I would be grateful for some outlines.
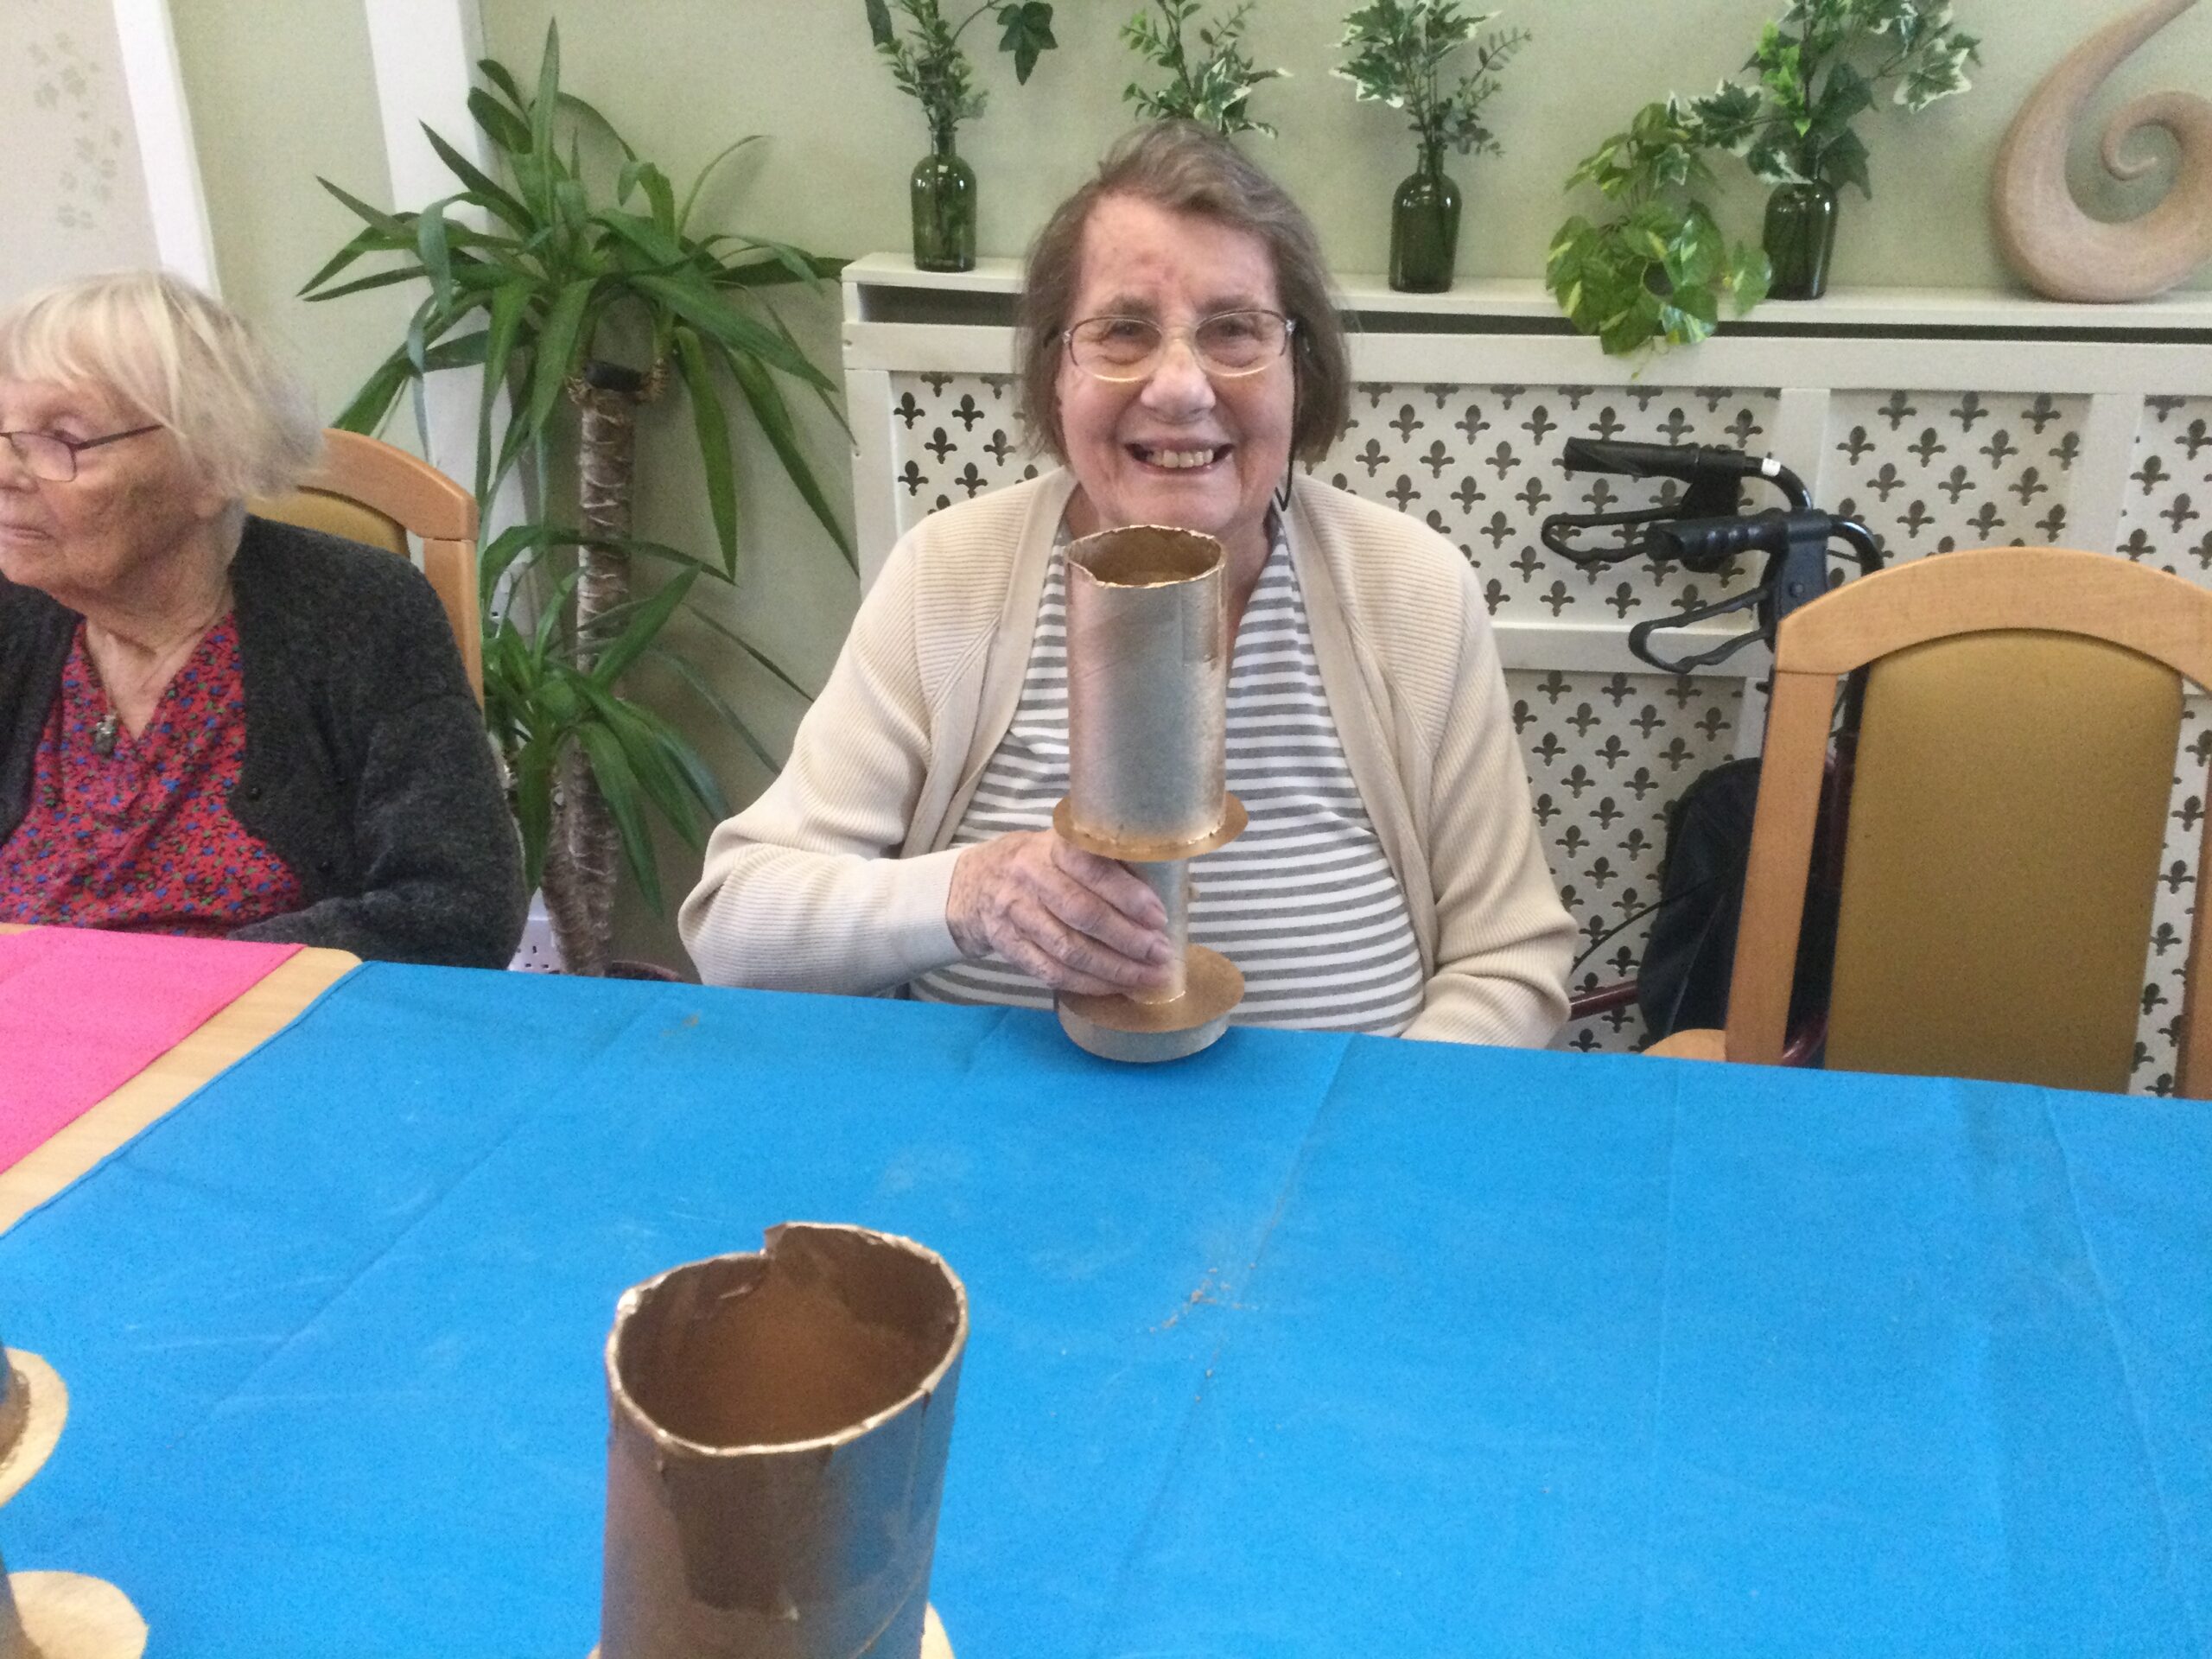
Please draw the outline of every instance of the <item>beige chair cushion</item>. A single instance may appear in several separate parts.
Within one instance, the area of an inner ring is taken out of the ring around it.
[[[2067,635],[2018,631],[1964,635],[1898,651],[1872,666],[1852,791],[1827,1064],[1841,1069],[2024,1079],[2107,1091],[2127,1086],[2180,720],[2181,685],[2171,670],[2118,645]]]
[[[256,515],[303,528],[347,538],[404,556],[409,551],[404,531],[395,520],[359,503],[316,490],[300,490],[276,500],[249,504]]]

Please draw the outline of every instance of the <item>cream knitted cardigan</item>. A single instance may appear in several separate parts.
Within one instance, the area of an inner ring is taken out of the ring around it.
[[[789,764],[753,806],[718,827],[679,921],[683,939],[707,982],[842,993],[883,992],[960,958],[944,916],[956,849],[948,848],[980,774],[1011,722],[1021,690],[1046,570],[1073,479],[1060,471],[935,513],[901,538],[861,607],[829,683],[800,726]],[[1325,690],[1354,779],[1407,903],[1428,983],[1409,1037],[1532,1046],[1549,1040],[1565,1017],[1565,979],[1575,937],[1543,857],[1488,617],[1470,568],[1450,544],[1420,523],[1300,476],[1291,496],[1290,542]]]

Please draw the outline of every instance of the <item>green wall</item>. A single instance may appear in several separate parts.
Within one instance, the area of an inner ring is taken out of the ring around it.
[[[170,9],[204,183],[220,283],[226,298],[276,338],[309,381],[326,415],[335,412],[399,338],[410,307],[400,290],[379,290],[334,306],[309,306],[293,296],[307,278],[359,227],[316,182],[319,175],[373,202],[389,206],[390,188],[361,0],[171,0]]]
[[[568,86],[605,110],[638,147],[682,181],[736,136],[766,134],[705,198],[712,221],[846,256],[906,246],[905,175],[926,145],[920,117],[871,53],[861,0],[481,0],[486,48],[529,79],[550,18],[560,21]],[[173,0],[226,294],[288,341],[330,410],[397,338],[408,302],[383,292],[309,308],[291,295],[353,226],[312,181],[320,172],[383,204],[388,197],[361,0]],[[1522,0],[1501,16],[1535,32],[1489,111],[1506,154],[1452,163],[1467,197],[1459,265],[1463,275],[1534,277],[1566,207],[1558,185],[1574,163],[1640,104],[1670,91],[1700,92],[1738,67],[1778,0]],[[1970,92],[1914,118],[1885,109],[1865,120],[1876,198],[1847,198],[1838,284],[2005,287],[1983,209],[1989,167],[2013,111],[2061,53],[2133,0],[1958,0],[1962,25],[1983,34],[1985,62]],[[1285,136],[1250,146],[1309,208],[1337,269],[1373,272],[1384,264],[1387,200],[1412,157],[1394,112],[1354,104],[1348,85],[1329,73],[1348,0],[1258,0],[1249,36],[1255,59],[1294,72],[1255,99]],[[1136,0],[1058,0],[1058,40],[1026,89],[988,48],[982,71],[993,106],[961,139],[982,180],[981,244],[985,254],[1014,255],[1127,119],[1119,94],[1135,67],[1116,35]],[[827,674],[857,595],[855,581],[756,444],[745,448],[747,567],[738,586],[708,602],[813,684]],[[641,532],[693,550],[712,545],[683,414],[673,400],[645,416],[639,494]],[[2117,75],[2099,113],[2136,92],[2176,86],[2212,93],[2212,7],[2185,15]],[[804,705],[694,624],[671,635],[721,679],[780,750]],[[644,687],[696,734],[737,801],[758,791],[765,772],[674,686]],[[836,370],[838,308],[830,293],[786,311],[817,362]],[[623,917],[625,949],[681,962],[672,928],[630,905]],[[810,448],[842,501],[850,499],[846,442],[826,416],[811,421]],[[1760,193],[1734,168],[1724,196],[1745,234],[1754,230]],[[2084,199],[2118,213],[2132,198],[2082,168]],[[687,890],[696,857],[672,846],[664,869],[672,894]]]

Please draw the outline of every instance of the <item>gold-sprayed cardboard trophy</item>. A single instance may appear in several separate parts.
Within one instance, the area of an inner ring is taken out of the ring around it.
[[[941,1258],[912,1241],[856,1227],[794,1223],[768,1230],[763,1251],[718,1256],[675,1268],[623,1293],[605,1351],[611,1428],[600,1659],[952,1659],[928,1596],[938,1510],[968,1323],[965,1288]]]
[[[1087,851],[1122,861],[1161,898],[1173,951],[1172,980],[1160,991],[1109,995],[1058,993],[1055,1004],[1062,1027],[1080,1047],[1107,1058],[1145,1062],[1178,1058],[1205,1049],[1221,1036],[1244,990],[1242,973],[1222,955],[1190,942],[1191,859],[1229,843],[1247,827],[1246,809],[1225,787],[1226,689],[1229,656],[1224,556],[1219,542],[1191,531],[1132,525],[1075,540],[1066,550],[1070,787],[1052,818],[1060,838]]]
[[[139,1659],[147,1643],[147,1626],[123,1592],[102,1580],[68,1572],[8,1572],[0,1562],[0,1659]],[[58,1375],[38,1356],[15,1349],[0,1350],[0,1506],[4,1506],[40,1469],[54,1448],[67,1414],[67,1392]]]

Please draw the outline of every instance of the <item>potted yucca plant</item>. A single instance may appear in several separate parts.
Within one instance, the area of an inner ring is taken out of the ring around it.
[[[505,180],[480,169],[435,131],[427,135],[456,181],[454,193],[419,213],[385,213],[326,180],[324,184],[365,226],[302,289],[315,302],[402,283],[428,287],[404,337],[336,421],[349,430],[378,430],[406,391],[431,370],[479,367],[484,383],[474,486],[482,504],[519,467],[534,517],[482,549],[486,721],[505,758],[530,876],[541,884],[565,963],[572,972],[601,972],[607,957],[618,854],[656,909],[662,900],[647,818],[658,814],[697,847],[728,806],[693,746],[655,711],[621,692],[623,671],[649,653],[666,663],[772,768],[766,749],[706,678],[657,639],[696,580],[734,578],[739,500],[732,450],[732,401],[744,408],[829,538],[852,563],[852,547],[802,448],[785,385],[829,398],[835,383],[807,357],[763,296],[779,286],[817,284],[840,267],[794,247],[728,232],[699,234],[694,222],[702,192],[730,145],[678,196],[664,169],[639,156],[595,109],[561,89],[558,31],[550,28],[533,94],[498,62],[485,60],[467,105]],[[719,556],[705,561],[631,535],[633,444],[639,406],[674,387],[689,403]],[[546,461],[557,436],[574,439],[578,464],[574,522],[561,516]],[[596,184],[582,162],[582,130],[620,154],[611,190]],[[646,600],[632,598],[631,566],[639,556],[671,564],[677,575]],[[791,677],[743,639],[732,639],[788,684]],[[380,256],[384,269],[346,278],[358,261]],[[495,410],[512,410],[504,433],[495,435]]]

